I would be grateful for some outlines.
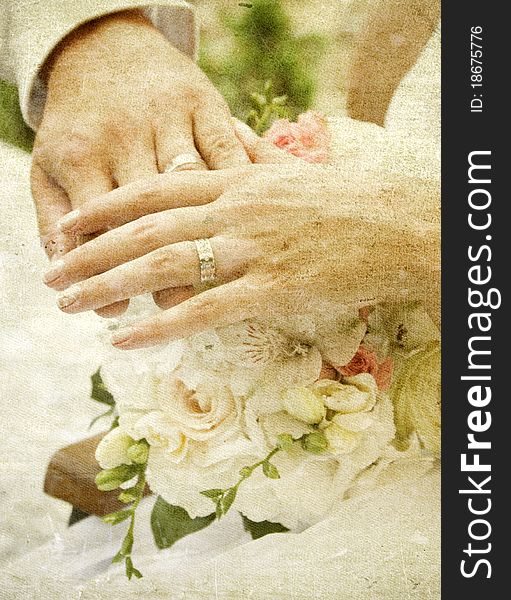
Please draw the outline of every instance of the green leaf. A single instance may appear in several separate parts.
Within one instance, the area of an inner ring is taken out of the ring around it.
[[[289,531],[287,528],[280,524],[267,521],[257,522],[252,521],[243,515],[242,516],[244,529],[251,534],[253,539],[258,539],[266,535],[274,533],[283,533]]]
[[[133,563],[131,557],[126,557],[125,563],[126,573],[127,577],[130,581],[133,574]]]
[[[215,499],[221,496],[224,492],[224,490],[220,489],[208,489],[210,490],[206,490],[199,492],[206,497],[211,499]]]
[[[108,390],[105,385],[103,381],[100,372],[99,368],[91,377],[92,388],[91,393],[91,398],[96,401],[107,405],[113,407],[115,406],[115,401],[113,396]]]
[[[211,524],[215,518],[214,513],[205,517],[198,517],[193,520],[183,508],[171,505],[158,496],[151,514],[151,526],[156,546],[160,549],[169,548],[180,539],[190,534],[200,530]]]
[[[224,516],[228,512],[232,505],[235,500],[237,493],[237,488],[233,486],[222,499],[221,503],[222,509],[222,513]]]
[[[129,556],[125,558],[126,575],[130,581],[133,575],[137,578],[142,578],[143,576],[141,572],[134,567],[133,562],[130,556]]]
[[[125,558],[125,556],[119,551],[114,557],[112,560],[112,563],[117,563],[122,562]]]
[[[129,530],[124,539],[119,552],[121,555],[125,557],[130,555],[133,547],[134,538],[131,530]]]
[[[124,521],[132,516],[132,511],[128,510],[122,510],[114,513],[110,513],[102,517],[102,519],[106,524],[116,525]]]
[[[280,479],[280,475],[277,468],[272,463],[268,462],[264,462],[262,466],[263,470],[263,474],[267,477],[271,479]]]
[[[31,152],[34,138],[34,133],[24,122],[20,109],[18,90],[15,86],[5,81],[0,81],[0,140],[19,147],[27,152]]]

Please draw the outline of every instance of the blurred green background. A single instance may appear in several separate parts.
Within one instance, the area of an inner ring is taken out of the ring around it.
[[[286,110],[291,118],[313,106],[329,115],[343,106],[345,76],[354,38],[363,19],[368,0],[256,0],[241,2],[234,0],[195,0],[201,27],[201,46],[199,64],[227,100],[233,113],[245,121],[252,107],[251,94],[263,92],[265,82],[272,81],[272,95],[287,95]],[[23,122],[18,105],[17,91],[14,86],[0,81],[0,139],[29,151],[32,145],[33,134]]]

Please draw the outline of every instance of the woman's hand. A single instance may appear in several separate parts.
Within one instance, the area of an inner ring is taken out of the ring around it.
[[[268,318],[278,314],[310,314],[319,316],[326,310],[338,310],[341,305],[360,306],[387,300],[408,300],[436,293],[439,247],[438,225],[415,218],[410,206],[429,201],[432,190],[428,183],[404,178],[380,183],[373,173],[341,174],[334,169],[294,164],[274,166],[258,166],[213,173],[181,173],[160,176],[145,182],[145,190],[134,184],[106,195],[96,208],[83,212],[66,228],[76,234],[121,225],[66,255],[47,275],[47,284],[62,291],[57,302],[68,314],[96,308],[147,292],[200,284],[198,255],[192,239],[210,238],[217,264],[217,287],[207,289],[168,310],[117,332],[113,340],[116,347],[129,349],[161,343],[252,317]],[[158,212],[140,218],[140,202]],[[197,205],[180,209],[186,197]]]
[[[177,50],[137,11],[112,14],[85,25],[68,36],[54,52],[46,68],[48,93],[41,124],[35,142],[32,171],[32,190],[36,206],[41,237],[49,256],[61,255],[76,245],[73,239],[58,232],[56,222],[70,211],[117,187],[162,172],[177,155],[184,153],[198,155],[212,170],[250,163],[249,159],[235,134],[229,110],[224,100],[197,66]]]

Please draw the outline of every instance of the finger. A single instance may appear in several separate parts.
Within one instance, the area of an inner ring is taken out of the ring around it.
[[[182,207],[203,205],[212,202],[222,195],[229,185],[232,185],[234,178],[239,179],[240,173],[231,171],[211,172],[184,171],[159,175],[149,180],[136,182],[120,188],[100,197],[78,210],[72,212],[58,223],[59,230],[67,233],[86,234],[102,230],[115,228],[149,214]]]
[[[261,316],[263,307],[257,301],[257,287],[250,284],[248,278],[241,278],[224,285],[205,291],[167,311],[119,330],[112,337],[112,343],[119,349],[132,349],[150,346],[191,336],[213,328],[222,327],[242,321],[246,319]]]
[[[74,247],[73,239],[58,231],[56,222],[70,211],[71,206],[68,198],[64,191],[54,182],[38,164],[34,162],[31,171],[31,189],[36,211],[38,226],[41,242],[48,257],[52,259],[64,254]]]
[[[137,136],[131,143],[129,148],[114,148],[115,155],[111,159],[111,166],[112,174],[118,186],[123,186],[132,182],[156,175],[158,171],[153,140],[144,138]]]
[[[270,142],[260,137],[247,125],[239,120],[235,119],[234,124],[236,134],[243,145],[250,159],[254,163],[303,163],[303,160],[277,147]]]
[[[64,169],[60,175],[60,179],[67,193],[73,208],[79,207],[91,201],[96,197],[104,195],[112,190],[114,183],[110,174],[105,168],[85,160],[83,164],[74,164],[72,169]],[[128,307],[129,302],[123,302],[110,306],[101,307],[96,311],[99,316],[106,317],[112,317],[121,315]],[[96,235],[101,232],[97,230],[88,235],[76,234],[66,234],[70,237],[75,237],[75,246],[80,246],[92,238],[92,236]]]
[[[159,170],[163,173],[167,171],[174,173],[186,170],[190,171],[203,170],[208,170],[207,166],[196,149],[193,137],[193,126],[191,115],[182,110],[177,116],[174,112],[172,121],[164,122],[158,127],[156,135],[156,151]],[[194,287],[185,287],[183,288],[172,288],[155,292],[153,298],[156,304],[161,308],[166,309],[176,305],[188,299],[194,295]]]
[[[172,165],[172,161],[177,157],[182,156],[188,157],[188,162],[173,169],[173,173],[183,170],[207,170],[207,166],[202,159],[195,146],[193,135],[193,126],[191,116],[186,114],[180,114],[180,116],[174,116],[172,121],[164,122],[157,128],[155,143],[157,160],[159,172],[164,173],[167,168]]]
[[[156,304],[163,309],[167,309],[177,305],[187,300],[195,295],[195,290],[191,285],[186,287],[170,288],[153,293],[153,298]]]
[[[73,313],[99,308],[124,299],[173,287],[182,287],[200,284],[200,267],[197,252],[194,244],[190,242],[180,242],[151,252],[128,263],[123,264],[105,273],[98,275],[74,285],[59,294],[57,302],[62,311]],[[211,238],[214,254],[220,258],[216,262],[217,281],[220,283],[228,281],[243,271],[246,260],[240,252],[234,260],[234,241],[228,242],[219,238]]]
[[[116,144],[112,150],[114,153],[111,158],[111,169],[113,177],[118,186],[121,186],[156,175],[158,173],[152,138],[136,135],[130,138],[129,146]],[[102,308],[96,311],[100,315],[106,317],[118,316],[126,311],[129,305],[129,300],[125,300]]]
[[[199,208],[181,208],[161,213],[156,217],[148,215],[130,223],[109,231],[77,248],[53,265],[44,277],[45,283],[54,289],[62,290],[74,283],[102,273],[164,247],[179,242],[201,238],[208,238],[216,233],[211,217]]]
[[[203,102],[193,115],[193,127],[195,143],[202,156],[210,169],[225,169],[248,164],[250,160],[240,141],[236,136],[229,111],[226,105],[218,103],[212,105],[208,102]]]

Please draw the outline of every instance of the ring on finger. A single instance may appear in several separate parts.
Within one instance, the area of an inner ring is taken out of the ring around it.
[[[198,254],[200,271],[200,280],[202,284],[213,284],[216,279],[216,262],[210,239],[199,239],[194,241],[195,246]]]
[[[206,170],[207,166],[205,162],[196,154],[192,153],[182,153],[175,157],[167,166],[164,170],[164,173],[176,172],[184,170]]]

